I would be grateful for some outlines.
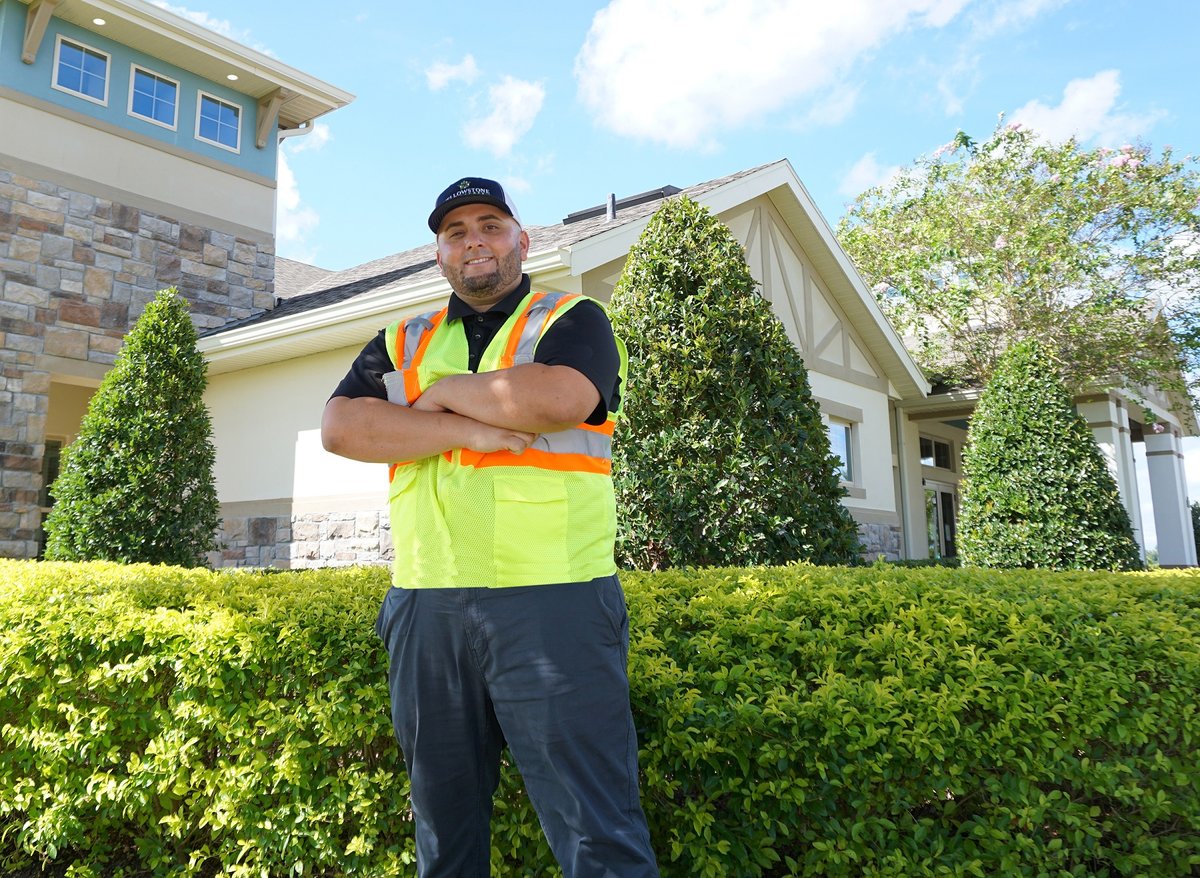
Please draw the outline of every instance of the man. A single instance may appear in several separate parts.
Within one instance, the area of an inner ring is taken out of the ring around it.
[[[511,200],[496,181],[467,177],[439,194],[428,222],[437,239],[437,263],[454,291],[446,308],[392,324],[365,347],[325,408],[321,432],[326,449],[352,459],[389,463],[389,501],[395,556],[392,583],[376,627],[388,650],[392,720],[410,775],[419,871],[422,878],[489,875],[490,819],[501,751],[507,743],[565,878],[658,875],[637,790],[636,746],[627,682],[628,619],[613,560],[615,511],[610,472],[612,428],[619,410],[625,356],[600,305],[585,297],[532,292],[521,267],[530,243]]]

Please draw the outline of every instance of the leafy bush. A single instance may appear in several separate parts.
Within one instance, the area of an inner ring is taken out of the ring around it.
[[[796,566],[625,575],[633,636],[629,670],[644,773],[643,799],[665,878],[705,876],[1147,875],[1181,878],[1200,870],[1200,572],[1166,571],[1150,574]],[[34,857],[93,866],[97,874],[191,874],[369,876],[412,874],[413,851],[404,769],[389,729],[384,654],[371,629],[389,576],[385,569],[264,574],[0,561],[0,850],[0,870],[13,871]],[[507,768],[492,821],[495,875],[557,875],[515,771]]]
[[[204,563],[205,553],[216,546],[215,533],[219,523],[210,417],[201,398],[206,384],[206,365],[197,348],[197,334],[189,318],[187,302],[168,288],[149,304],[126,338],[122,350],[91,401],[77,437],[65,450],[61,473],[51,488],[55,504],[46,522],[46,557],[56,560],[101,560],[196,565]]]
[[[628,345],[631,377],[624,404],[626,420],[614,448],[614,477],[620,508],[617,556],[626,567],[648,569],[688,566],[771,564],[802,560],[825,564],[854,563],[860,550],[855,523],[841,503],[843,493],[818,408],[812,398],[806,368],[768,302],[758,295],[741,247],[732,233],[703,207],[684,197],[668,200],[651,219],[629,256],[611,299],[613,327]]]
[[[1085,421],[1075,412],[1049,352],[1035,340],[1018,343],[1001,359],[972,416],[963,457],[962,507],[959,528],[959,556],[963,566],[1062,569],[1136,569],[1142,566],[1140,552],[1116,485]]]

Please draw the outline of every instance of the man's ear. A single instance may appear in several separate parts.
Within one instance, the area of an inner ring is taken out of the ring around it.
[[[442,265],[442,261],[440,251],[435,251],[435,256],[439,271],[444,277],[445,274],[444,269]]]
[[[519,238],[520,252],[521,260],[524,261],[527,257],[530,244],[529,236],[526,231],[522,228]]]

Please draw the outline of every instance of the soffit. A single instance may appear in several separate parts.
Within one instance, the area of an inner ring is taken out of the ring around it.
[[[256,99],[266,97],[281,88],[288,92],[279,112],[279,126],[290,128],[346,105],[353,100],[353,95],[168,11],[139,0],[63,0],[54,11],[55,17],[158,58]],[[93,23],[97,16],[107,22],[102,27]],[[239,78],[230,82],[226,76],[232,73]]]

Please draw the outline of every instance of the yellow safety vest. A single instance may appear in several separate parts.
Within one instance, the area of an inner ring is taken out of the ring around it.
[[[611,477],[611,443],[618,410],[599,426],[583,425],[541,436],[522,454],[457,449],[419,460],[393,463],[390,467],[389,509],[394,550],[393,583],[400,588],[467,587],[503,587],[584,581],[614,573],[615,503]],[[396,371],[384,376],[391,402],[409,406],[439,378],[468,372],[469,347],[461,327],[448,325],[445,308],[392,323],[384,335]],[[531,292],[493,337],[480,360],[479,373],[533,362],[537,342],[557,318],[587,297],[575,294]],[[617,339],[622,382],[628,373],[625,346]]]

